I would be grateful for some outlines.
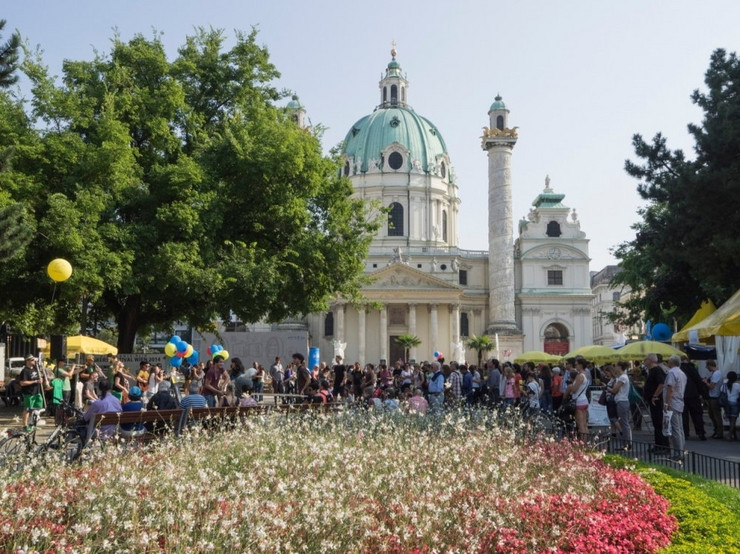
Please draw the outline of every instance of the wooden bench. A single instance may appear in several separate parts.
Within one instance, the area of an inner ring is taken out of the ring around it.
[[[138,424],[151,424],[160,429],[178,431],[183,414],[183,409],[172,409],[168,410],[146,410],[126,412],[113,412],[97,414],[88,421],[85,445],[89,442],[90,438],[95,436],[95,430],[103,426],[116,425],[114,436],[129,440],[151,440],[155,435],[147,427],[142,431],[133,430],[129,431],[120,429],[122,424],[130,424],[134,426]]]
[[[181,409],[159,410],[146,410],[126,412],[113,412],[98,414],[88,422],[85,444],[95,435],[95,431],[102,426],[115,425],[116,429],[114,436],[127,440],[150,440],[157,435],[146,428],[144,431],[126,431],[121,429],[122,424],[153,424],[165,431],[172,431],[179,434],[184,427],[192,422],[204,422],[211,421],[215,423],[230,422],[234,424],[244,421],[248,418],[271,413],[292,414],[301,413],[333,413],[343,409],[343,403],[331,403],[271,405],[267,404],[245,407],[192,408],[185,410]]]

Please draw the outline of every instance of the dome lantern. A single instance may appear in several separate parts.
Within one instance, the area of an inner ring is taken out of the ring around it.
[[[385,76],[381,80],[379,84],[381,101],[379,106],[383,108],[394,107],[408,107],[407,98],[408,81],[403,77],[401,68],[399,63],[396,59],[397,51],[394,46],[390,52],[392,57],[386,68]]]

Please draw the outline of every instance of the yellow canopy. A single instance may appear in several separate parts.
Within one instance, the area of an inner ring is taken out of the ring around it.
[[[117,348],[101,340],[88,336],[78,335],[67,337],[67,355],[71,357],[77,354],[91,354],[104,355],[109,353],[118,354]],[[46,357],[50,356],[50,345],[47,341],[47,347],[42,351]]]
[[[688,341],[689,333],[694,330],[698,332],[699,338],[706,338],[717,335],[724,336],[736,336],[740,335],[740,289],[735,294],[715,311],[701,321],[690,327],[683,329],[672,336],[672,342],[684,342]]]
[[[684,353],[670,345],[661,342],[653,341],[636,341],[625,346],[617,350],[617,354],[621,360],[640,360],[649,353],[660,354],[664,357],[674,355],[683,355]]]
[[[538,363],[542,362],[545,363],[556,363],[560,361],[562,357],[560,355],[550,354],[540,351],[530,351],[522,353],[513,360],[517,363],[531,362]]]
[[[604,363],[617,361],[620,359],[616,350],[606,346],[600,345],[590,345],[588,346],[583,346],[567,354],[562,358],[578,357],[582,357],[589,361],[592,361],[596,363]]]
[[[703,321],[717,309],[711,299],[703,301],[699,309],[695,313],[686,325],[674,335],[674,339],[678,335],[680,335],[690,328]],[[682,340],[672,340],[672,342],[685,342],[688,338],[688,333],[686,333],[686,339]]]

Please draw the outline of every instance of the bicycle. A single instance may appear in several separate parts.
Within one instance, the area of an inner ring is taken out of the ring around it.
[[[40,417],[44,410],[40,409],[32,410],[29,419],[29,430],[9,429],[6,437],[0,441],[0,466],[9,467],[13,472],[21,470],[32,457],[52,456],[60,461],[71,462],[78,458],[83,444],[82,436],[75,426],[77,421],[81,420],[82,412],[70,404],[64,403],[60,406],[64,409],[64,421],[56,426],[46,440],[41,443],[37,442],[36,434],[39,424]]]

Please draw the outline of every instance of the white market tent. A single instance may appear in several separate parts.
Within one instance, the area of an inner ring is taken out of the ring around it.
[[[684,329],[673,335],[671,342],[687,342],[690,334],[695,331],[700,339],[714,337],[717,354],[718,367],[725,373],[735,364],[740,346],[740,289],[735,294],[715,311],[701,321],[690,327]]]

